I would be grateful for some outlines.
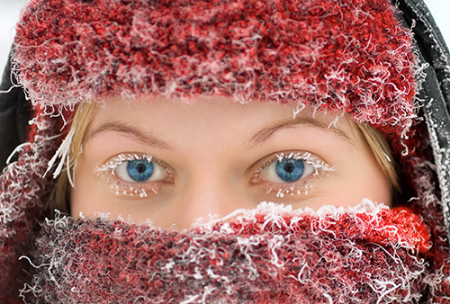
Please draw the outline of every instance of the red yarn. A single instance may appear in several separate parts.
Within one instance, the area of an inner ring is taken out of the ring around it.
[[[286,210],[266,203],[256,214],[248,214],[231,223],[218,223],[211,227],[205,226],[180,232],[163,230],[143,225],[135,225],[117,221],[58,218],[46,225],[44,235],[37,240],[41,265],[55,265],[38,272],[34,282],[39,289],[37,297],[47,303],[289,303],[407,303],[419,301],[427,288],[420,282],[429,275],[424,263],[413,249],[420,248],[424,254],[430,245],[429,233],[419,218],[407,209],[384,210],[378,213],[351,213],[316,215]],[[411,224],[401,219],[415,219]]]
[[[350,113],[353,119],[377,126],[383,133],[397,136],[404,133],[415,116],[413,100],[415,93],[414,60],[411,48],[410,33],[399,25],[388,0],[276,0],[150,1],[138,0],[126,1],[104,0],[85,1],[33,0],[25,12],[17,28],[15,61],[18,65],[18,77],[34,101],[47,104],[70,104],[88,100],[98,101],[112,96],[135,97],[161,94],[171,97],[192,98],[197,95],[227,96],[243,102],[254,100],[272,100],[282,103],[290,102],[310,104],[319,110],[338,110]]]

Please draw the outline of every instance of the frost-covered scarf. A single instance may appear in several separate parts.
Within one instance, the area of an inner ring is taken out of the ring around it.
[[[419,216],[404,208],[391,209],[366,201],[358,206],[348,209],[325,206],[316,212],[309,210],[303,211],[269,203],[262,203],[254,210],[238,211],[239,215],[231,221],[215,221],[180,232],[155,228],[150,225],[134,225],[118,220],[112,221],[102,218],[91,220],[60,216],[46,223],[43,234],[38,240],[38,272],[33,281],[36,287],[28,287],[23,293],[33,292],[41,303],[275,303],[417,303],[428,290],[427,281],[431,279],[427,269],[427,261],[421,257],[431,246],[429,232]]]

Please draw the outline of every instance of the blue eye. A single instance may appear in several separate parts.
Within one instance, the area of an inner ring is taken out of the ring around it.
[[[303,160],[299,159],[284,159],[276,162],[275,169],[276,173],[280,179],[286,182],[294,182],[300,179],[303,175],[305,171],[305,164]]]
[[[317,168],[324,170],[328,170],[325,164],[317,158],[309,153],[294,154],[290,153],[286,158],[283,154],[279,155],[268,163],[261,169],[260,174],[261,177],[268,182],[285,184],[286,183],[293,183],[298,181],[304,179],[315,172]]]
[[[152,161],[148,161],[144,159],[142,160],[136,160],[128,161],[127,163],[127,167],[126,169],[128,174],[131,179],[137,182],[143,182],[149,179],[153,173],[154,171],[154,166]]]
[[[157,162],[154,161],[150,158],[140,158],[123,161],[117,165],[114,170],[118,177],[127,182],[132,183],[140,183],[158,181],[164,180],[168,175],[168,171]]]

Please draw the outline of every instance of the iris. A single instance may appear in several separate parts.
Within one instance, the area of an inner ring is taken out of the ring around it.
[[[143,182],[149,179],[150,178],[154,171],[154,166],[153,162],[143,159],[141,160],[134,160],[128,161],[127,166],[127,172],[130,178],[138,182]]]
[[[303,160],[297,159],[284,159],[281,161],[277,161],[276,166],[276,172],[280,179],[281,179],[286,182],[294,182],[300,179],[304,173],[305,169],[305,165]]]

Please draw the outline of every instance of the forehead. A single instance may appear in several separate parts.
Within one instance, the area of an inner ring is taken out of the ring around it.
[[[97,109],[87,131],[85,139],[89,140],[99,133],[106,131],[118,135],[135,137],[141,142],[165,148],[175,147],[186,142],[192,143],[207,143],[218,146],[242,145],[247,149],[257,146],[265,142],[275,134],[291,132],[292,136],[285,135],[287,140],[301,140],[305,139],[305,133],[298,133],[303,129],[318,136],[327,133],[334,135],[347,143],[354,144],[354,133],[348,120],[340,113],[315,113],[308,107],[289,104],[282,105],[271,102],[254,102],[246,104],[237,103],[225,98],[201,98],[193,100],[188,103],[177,100],[167,100],[163,98],[128,102],[120,99],[116,99],[104,106]],[[313,137],[310,141],[325,139],[320,137],[316,139]]]
[[[112,121],[123,121],[131,124],[150,125],[154,126],[161,125],[182,125],[186,128],[187,124],[194,125],[215,124],[219,121],[233,125],[245,125],[250,128],[273,122],[294,120],[303,117],[331,126],[345,123],[346,119],[341,119],[344,115],[343,113],[314,111],[311,107],[300,104],[280,104],[268,101],[258,101],[241,104],[228,98],[214,97],[202,97],[193,99],[187,102],[177,99],[167,99],[160,96],[137,101],[127,101],[120,98],[116,98],[97,108],[91,125],[96,125]]]

